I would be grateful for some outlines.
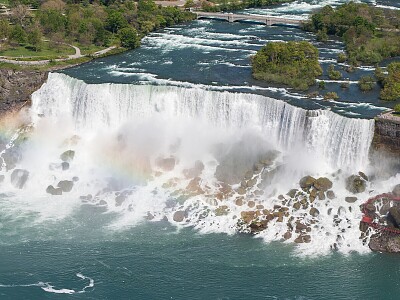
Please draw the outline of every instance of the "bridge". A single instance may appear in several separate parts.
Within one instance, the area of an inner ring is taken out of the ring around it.
[[[300,26],[304,22],[301,20],[291,19],[280,17],[274,17],[263,15],[238,14],[228,13],[208,12],[192,11],[197,15],[197,19],[220,19],[225,20],[229,22],[233,22],[245,20],[248,21],[254,21],[263,23],[269,26],[277,24],[290,25]]]

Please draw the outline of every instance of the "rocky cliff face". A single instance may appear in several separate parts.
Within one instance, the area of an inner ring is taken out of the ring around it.
[[[400,155],[400,117],[393,116],[391,113],[387,113],[380,116],[375,119],[375,132],[373,141],[373,145],[374,149],[378,150],[382,150],[396,155]]]
[[[14,70],[0,69],[0,116],[4,115],[9,112],[15,111],[21,109],[27,101],[30,102],[30,96],[33,92],[41,87],[41,86],[47,79],[48,72],[40,71],[28,70],[20,71]]]

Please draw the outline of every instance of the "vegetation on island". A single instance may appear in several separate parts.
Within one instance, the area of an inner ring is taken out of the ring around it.
[[[322,70],[318,60],[318,49],[310,43],[305,41],[299,42],[289,41],[291,42],[271,42],[267,44],[254,55],[251,60],[253,77],[257,79],[275,83],[287,85],[296,89],[303,90],[307,90],[311,85],[315,84],[316,77],[322,75]]]
[[[372,90],[375,85],[375,79],[371,76],[362,76],[358,82],[358,85],[361,91],[368,91]]]
[[[346,48],[350,64],[357,65],[360,63],[376,64],[383,60],[383,59],[400,55],[400,40],[399,36],[400,22],[400,11],[384,9],[360,3],[350,2],[339,6],[335,9],[328,5],[323,8],[318,12],[312,15],[309,21],[304,26],[305,29],[315,32],[319,40],[323,41],[327,39],[327,35],[335,35],[343,38]]]
[[[380,97],[382,100],[393,101],[400,101],[400,62],[393,62],[388,65],[387,70],[387,75],[383,75],[383,79],[381,76],[381,81],[379,82],[383,85],[383,89],[381,90]],[[379,75],[380,75],[379,71],[375,73]]]
[[[122,1],[112,0],[98,0],[94,1],[82,0],[18,0],[9,2],[9,12],[0,15],[0,55],[19,56],[32,56],[50,58],[66,56],[75,51],[68,44],[76,45],[83,50],[84,54],[89,54],[113,45],[131,49],[138,47],[143,36],[154,30],[194,19],[195,15],[190,12],[181,10],[176,7],[162,7],[155,4],[153,0],[141,0],[137,1],[129,0]]]

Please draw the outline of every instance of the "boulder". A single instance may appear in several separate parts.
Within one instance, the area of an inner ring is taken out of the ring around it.
[[[318,194],[319,201],[320,200],[325,200],[326,198],[326,197],[323,191],[319,191]]]
[[[310,209],[309,213],[311,216],[316,217],[320,214],[319,210],[313,207],[313,208]]]
[[[326,191],[332,188],[333,184],[332,183],[328,178],[324,177],[320,177],[314,182],[314,186],[317,190],[325,192]]]
[[[62,195],[62,189],[60,188],[55,188],[54,186],[50,185],[46,188],[46,192],[49,194],[54,195]]]
[[[367,175],[364,173],[360,171],[359,173],[358,171],[358,175],[362,178],[367,181],[369,180]]]
[[[298,190],[296,189],[291,189],[287,194],[290,198],[294,198],[295,197]]]
[[[72,190],[74,183],[73,181],[65,180],[61,181],[57,184],[57,187],[62,189],[63,192],[70,192]]]
[[[61,167],[63,171],[68,170],[70,166],[69,163],[69,162],[64,161],[61,163]]]
[[[346,189],[350,192],[354,194],[361,193],[365,191],[366,189],[366,182],[361,176],[357,175],[350,175],[346,180]]]
[[[357,201],[358,200],[357,197],[345,197],[345,201],[348,203],[353,203]]]
[[[247,187],[249,187],[249,188],[254,186],[257,182],[257,179],[255,178],[253,179],[251,179],[247,181]]]
[[[316,179],[310,176],[306,176],[302,178],[299,183],[301,188],[306,189],[311,188],[311,186],[315,183]]]
[[[284,239],[287,240],[291,238],[292,237],[292,233],[288,231],[289,232],[286,232],[283,236]]]
[[[327,198],[332,200],[333,199],[337,198],[336,197],[335,194],[332,190],[328,190],[326,193]]]
[[[400,228],[400,208],[395,207],[391,207],[389,210],[388,216],[388,220],[389,218],[395,226],[395,227]]]
[[[1,184],[4,180],[5,176],[4,175],[0,175],[0,182]]]
[[[29,176],[29,172],[27,170],[21,169],[15,169],[11,174],[11,182],[14,187],[20,189],[22,189],[27,181]]]
[[[60,155],[60,159],[64,162],[69,162],[73,160],[75,155],[75,151],[72,150],[68,150],[64,152]]]
[[[400,184],[397,184],[394,188],[392,192],[394,196],[399,197],[400,197]]]
[[[183,211],[176,211],[173,216],[173,220],[176,222],[182,222],[184,220],[185,216],[185,212]]]
[[[122,193],[118,195],[117,195],[115,199],[115,206],[121,206],[126,199],[127,197],[127,195],[123,193]]]
[[[369,248],[373,251],[381,252],[398,253],[400,252],[400,238],[396,235],[388,235],[382,234],[382,235],[378,233],[371,236],[369,244]]]

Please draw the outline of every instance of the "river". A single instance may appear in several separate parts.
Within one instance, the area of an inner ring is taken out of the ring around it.
[[[345,72],[345,66],[335,62],[344,45],[336,38],[322,45],[310,34],[293,27],[283,26],[268,27],[250,22],[230,23],[214,20],[198,20],[152,33],[144,39],[140,48],[126,53],[101,59],[57,73],[51,73],[48,80],[32,97],[32,105],[26,117],[31,124],[11,133],[1,131],[1,138],[9,143],[1,152],[3,180],[0,184],[0,299],[352,299],[398,299],[400,272],[396,256],[369,252],[366,240],[360,239],[359,222],[361,215],[359,207],[369,196],[389,191],[400,182],[400,171],[392,162],[381,157],[377,161],[370,154],[374,123],[373,117],[391,106],[379,100],[377,86],[370,92],[361,94],[356,83],[361,76],[373,73],[373,67],[365,66],[352,73]],[[248,58],[267,42],[277,40],[309,40],[319,48],[327,91],[336,91],[341,98],[337,101],[327,101],[282,87],[272,86],[252,79]],[[305,19],[313,9],[327,4],[336,5],[346,2],[341,0],[299,1],[266,9],[248,9],[241,13],[268,14]],[[329,178],[335,197],[301,195],[299,181],[305,175]],[[370,176],[365,189],[354,201],[347,201],[346,178],[360,171]],[[267,228],[254,237],[246,233],[250,229],[241,221],[248,213],[272,217]],[[326,70],[330,63],[341,69],[349,88],[341,89],[341,83],[327,80]],[[308,243],[293,243],[299,234],[295,228],[298,222],[306,223]],[[376,5],[400,9],[398,1],[363,1]]]

